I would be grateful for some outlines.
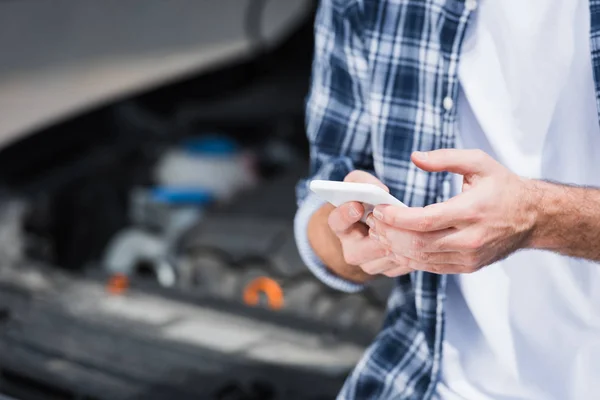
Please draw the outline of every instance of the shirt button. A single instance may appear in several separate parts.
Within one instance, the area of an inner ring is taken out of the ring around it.
[[[452,98],[450,97],[445,97],[443,100],[443,108],[447,111],[451,110],[453,107],[454,103]]]
[[[466,0],[465,5],[466,9],[469,11],[474,11],[477,7],[477,1],[475,0]]]

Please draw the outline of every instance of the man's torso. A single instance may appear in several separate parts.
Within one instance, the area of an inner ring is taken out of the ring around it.
[[[348,8],[348,16],[361,26],[361,39],[370,76],[368,98],[371,121],[371,142],[375,171],[397,197],[413,206],[421,206],[447,199],[452,193],[452,177],[444,173],[428,173],[419,170],[410,163],[410,153],[416,150],[425,151],[441,148],[455,147],[459,126],[458,104],[461,86],[459,71],[464,36],[478,4],[473,0],[391,1],[354,1]],[[442,368],[443,319],[445,303],[447,277],[415,272],[409,279],[400,278],[389,303],[389,315],[383,331],[349,379],[340,397],[345,398],[411,398],[420,399],[438,395],[435,390],[437,380]],[[597,37],[600,29],[600,8],[597,1],[591,0],[591,46],[594,69],[600,69],[596,49],[600,43]],[[600,86],[596,78],[596,88]]]

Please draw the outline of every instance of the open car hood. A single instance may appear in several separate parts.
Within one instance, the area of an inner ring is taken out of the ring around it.
[[[115,100],[229,63],[244,60],[275,46],[308,17],[311,10],[311,0],[218,0],[197,2],[192,0],[148,0],[133,2],[114,0],[96,1],[92,0],[40,2],[28,0],[0,3],[0,93],[0,147],[46,126]]]

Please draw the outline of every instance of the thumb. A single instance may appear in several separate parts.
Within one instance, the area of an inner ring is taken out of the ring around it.
[[[483,176],[489,174],[493,171],[496,161],[483,151],[476,149],[465,150],[449,149],[441,149],[427,152],[414,152],[411,157],[413,162],[420,168],[426,171],[433,172],[445,171],[462,175],[479,175]]]
[[[367,172],[359,170],[354,170],[345,177],[344,182],[367,183],[375,185],[383,189],[389,193],[389,188],[381,182],[378,178],[371,174]]]

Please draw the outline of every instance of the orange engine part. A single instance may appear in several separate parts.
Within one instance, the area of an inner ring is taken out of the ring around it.
[[[111,276],[106,286],[107,292],[114,295],[118,295],[122,294],[128,290],[129,284],[129,280],[127,276],[123,274],[116,274]]]
[[[282,308],[284,304],[284,297],[282,287],[274,280],[267,277],[258,277],[251,281],[244,289],[243,298],[245,304],[252,306],[257,306],[260,301],[260,295],[263,294],[267,297],[267,303],[269,308],[277,310]]]

